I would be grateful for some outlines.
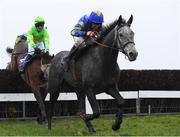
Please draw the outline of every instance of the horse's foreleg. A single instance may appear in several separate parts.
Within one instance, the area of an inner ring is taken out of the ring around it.
[[[93,120],[95,118],[99,118],[100,116],[100,110],[98,102],[97,102],[95,94],[91,91],[87,91],[87,93],[86,94],[90,104],[92,108],[93,114],[91,115],[87,115],[87,118],[85,119],[89,120]]]
[[[38,103],[39,109],[41,110],[42,122],[46,124],[47,122],[47,118],[45,108],[44,102],[43,98],[42,98],[40,93],[38,89],[34,89],[33,92],[34,90],[34,95]]]
[[[99,118],[100,116],[100,111],[98,102],[97,102],[95,94],[93,93],[91,89],[87,91],[86,94],[92,109],[93,113],[94,114],[88,114],[87,116],[87,113],[84,117],[85,121],[89,122],[89,121],[94,119],[95,118]],[[97,131],[96,130],[93,126],[91,130],[93,131]],[[88,122],[87,125],[89,124]]]
[[[51,130],[51,122],[54,110],[54,106],[56,102],[59,95],[60,91],[62,85],[63,75],[56,75],[58,74],[54,71],[52,70],[54,69],[50,69],[49,74],[48,88],[48,92],[50,97],[48,107],[48,129]]]
[[[59,91],[57,89],[57,92],[53,92],[51,93],[50,91],[50,99],[48,107],[48,129],[51,130],[51,123],[54,109],[54,106],[56,102],[59,95]]]
[[[83,92],[76,91],[78,92],[76,92],[78,103],[78,114],[84,114],[85,112],[85,96]]]
[[[90,132],[95,132],[96,130],[93,125],[89,119],[87,119],[88,116],[89,115],[85,114],[85,96],[83,92],[77,92],[76,95],[77,93],[78,102],[79,110],[77,114],[78,115],[82,118],[85,123],[87,127]]]
[[[45,106],[45,99],[47,95],[47,91],[46,88],[42,87],[40,89],[40,93],[44,104]],[[41,114],[41,110],[38,106],[38,111],[37,120],[39,124],[42,124],[43,120],[43,118]],[[45,112],[48,112],[46,110],[46,106],[45,108]]]
[[[114,124],[112,126],[113,131],[114,130],[118,130],[120,128],[120,124],[122,123],[123,114],[124,100],[122,96],[121,96],[117,87],[116,85],[116,87],[109,89],[106,93],[112,96],[117,102],[118,107],[118,111],[116,115],[116,119]]]

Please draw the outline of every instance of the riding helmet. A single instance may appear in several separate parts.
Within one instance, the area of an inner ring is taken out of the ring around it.
[[[94,22],[92,23],[102,24],[104,21],[104,17],[101,11],[97,10],[96,11],[92,11],[89,17],[89,21]]]

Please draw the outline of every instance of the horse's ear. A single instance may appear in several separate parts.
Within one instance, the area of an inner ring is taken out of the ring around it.
[[[118,25],[119,27],[122,23],[122,15],[120,15],[118,21]]]
[[[127,22],[128,25],[130,26],[132,23],[133,19],[133,15],[132,14]]]

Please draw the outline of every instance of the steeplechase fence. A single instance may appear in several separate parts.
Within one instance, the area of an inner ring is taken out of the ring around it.
[[[146,99],[151,99],[151,101],[154,99],[180,99],[180,91],[163,91],[145,90],[141,90],[137,91],[121,91],[120,93],[126,101],[127,100],[134,100],[135,112],[136,114],[140,114],[142,113],[141,106],[141,100]],[[0,103],[7,102],[17,102],[21,103],[22,117],[25,118],[27,114],[26,113],[28,108],[26,107],[26,103],[29,102],[34,102],[36,101],[34,95],[31,93],[1,93],[0,96]],[[77,101],[77,97],[75,93],[61,93],[59,97],[58,96],[58,100],[63,101]],[[105,101],[114,100],[111,96],[104,93],[102,93],[97,95],[96,96],[97,100],[99,101],[103,100]],[[86,114],[87,113],[91,114],[92,112],[92,110],[88,100],[86,96],[85,103]],[[147,114],[151,114],[151,104],[148,104],[147,110]],[[49,99],[49,94],[48,94],[45,100],[48,101]],[[61,109],[60,107],[59,109]],[[180,109],[180,106],[179,107]]]
[[[133,113],[138,114],[147,113],[147,114],[159,112],[180,112],[180,70],[122,70],[120,75],[119,86],[120,93],[125,99],[125,113]],[[36,114],[37,104],[31,90],[23,80],[16,74],[8,70],[0,70],[0,118],[13,117],[29,117]],[[77,98],[75,93],[61,93],[58,99],[59,100],[55,109],[55,113],[60,116],[61,115],[65,116],[68,115],[75,115],[74,110],[77,110]],[[105,114],[114,113],[116,109],[116,104],[112,97],[103,93],[96,96],[102,113]],[[86,109],[85,107],[87,113],[93,113],[86,97]],[[49,99],[49,94],[45,100],[48,101]]]

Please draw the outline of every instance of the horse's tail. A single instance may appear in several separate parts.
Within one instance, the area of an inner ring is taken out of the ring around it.
[[[13,48],[8,47],[7,46],[6,51],[8,54],[12,54],[13,50]]]

